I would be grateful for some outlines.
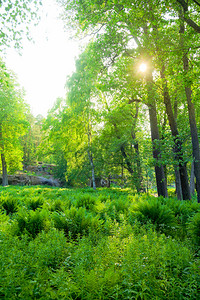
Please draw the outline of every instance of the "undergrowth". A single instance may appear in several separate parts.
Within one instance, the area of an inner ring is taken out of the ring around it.
[[[200,205],[194,201],[178,201],[174,198],[165,199],[161,197],[156,198],[147,194],[141,195],[136,195],[129,189],[125,190],[115,189],[79,189],[75,190],[55,188],[33,187],[9,187],[0,189],[0,299],[127,299],[199,299],[200,289]]]

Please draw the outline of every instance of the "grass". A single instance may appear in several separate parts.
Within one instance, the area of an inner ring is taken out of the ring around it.
[[[165,199],[161,198],[156,198],[147,194],[141,195],[136,195],[129,189],[99,189],[95,191],[91,189],[70,189],[38,187],[0,187],[0,299],[135,299],[199,299],[200,289],[200,240],[199,235],[200,205],[194,201],[178,201],[174,198]]]

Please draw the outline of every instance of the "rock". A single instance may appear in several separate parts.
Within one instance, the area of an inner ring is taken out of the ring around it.
[[[56,187],[60,186],[59,181],[55,179],[51,178],[47,178],[38,176],[29,176],[26,174],[16,174],[14,175],[8,175],[8,184],[11,185],[41,185],[56,186]],[[2,175],[0,175],[0,184],[2,184]]]
[[[49,179],[44,177],[34,176],[29,176],[30,178],[30,185],[42,185],[57,186],[58,188],[59,184],[58,180],[50,178]]]

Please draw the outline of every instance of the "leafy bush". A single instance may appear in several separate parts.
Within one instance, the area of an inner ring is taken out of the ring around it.
[[[123,197],[119,197],[114,200],[107,203],[108,211],[108,215],[114,220],[118,220],[116,221],[120,222],[120,215],[123,214],[127,214],[130,203],[127,199],[128,198]]]
[[[78,235],[82,235],[87,234],[91,231],[96,231],[100,230],[101,226],[101,222],[98,217],[99,216],[94,216],[90,213],[87,212],[85,208],[82,207],[78,209],[74,207],[72,207],[68,210],[67,210],[63,213],[59,213],[55,212],[53,215],[54,225],[56,229],[63,230],[68,235],[70,234],[75,239]]]
[[[161,204],[159,200],[160,199],[151,199],[148,201],[141,202],[143,201],[141,201],[136,204],[134,204],[130,207],[129,220],[132,224],[135,220],[135,219],[139,220],[142,224],[144,224],[150,221],[151,223],[155,224],[157,230],[159,230],[163,232],[165,232],[169,230],[174,226],[176,225],[176,221],[175,216],[172,210],[165,205]]]
[[[126,251],[122,265],[123,272],[125,276],[122,283],[123,289],[122,288],[123,299],[195,299],[198,294],[199,275],[198,266],[195,262],[192,255],[187,247],[183,244],[170,238],[168,238],[164,235],[158,235],[150,230],[144,234],[138,235],[137,238],[132,237]]]
[[[20,211],[16,219],[17,223],[16,233],[20,235],[24,233],[27,233],[34,238],[38,235],[37,234],[43,230],[48,230],[50,226],[49,217],[48,212],[45,210],[40,210],[42,211],[35,210],[37,211]]]
[[[12,197],[8,197],[10,196],[6,197],[2,199],[2,196],[1,199],[1,205],[4,210],[5,210],[7,215],[9,214],[13,214],[13,213],[17,212],[18,208],[18,203],[16,199]]]
[[[200,212],[196,214],[195,214],[190,220],[188,224],[188,226],[189,232],[192,237],[193,241],[199,245],[200,245]]]
[[[75,202],[75,206],[79,208],[81,207],[85,207],[88,210],[93,210],[93,208],[96,202],[96,198],[91,194],[87,193],[86,194],[80,195],[78,195],[76,200]]]
[[[61,199],[56,199],[58,200],[55,200],[53,204],[52,204],[50,209],[53,213],[53,211],[62,212],[64,211],[64,207],[63,202]]]
[[[32,210],[37,210],[35,209],[41,208],[44,202],[42,198],[40,197],[34,197],[30,199],[27,204],[28,208]]]

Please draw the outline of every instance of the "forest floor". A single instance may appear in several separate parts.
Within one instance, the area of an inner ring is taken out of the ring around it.
[[[90,188],[82,189],[70,189],[54,187],[34,186],[10,186],[0,188],[0,279],[0,299],[75,299],[119,299],[199,299],[200,289],[200,206],[195,199],[191,201],[178,201],[173,197],[166,199],[146,194],[139,195],[130,189],[108,188],[98,188],[96,191]]]

